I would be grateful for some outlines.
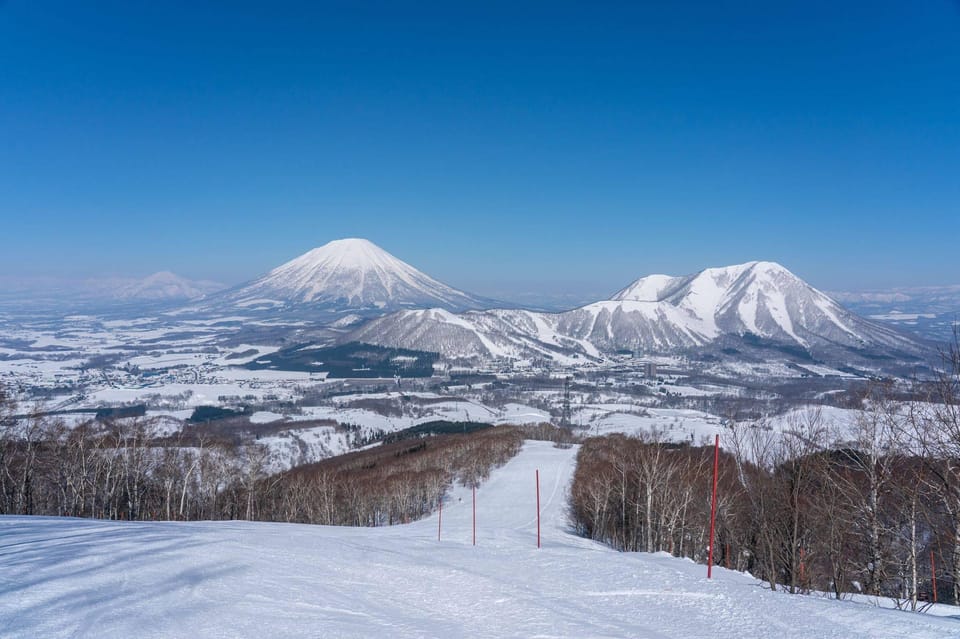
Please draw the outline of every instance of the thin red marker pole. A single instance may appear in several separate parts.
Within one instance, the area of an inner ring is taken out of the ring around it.
[[[710,528],[710,540],[708,558],[708,570],[707,575],[708,579],[712,578],[712,573],[713,557],[715,541],[715,522],[717,494],[718,473],[719,459],[719,433],[715,437],[715,451],[712,496]]]
[[[931,569],[932,577],[932,587],[933,603],[937,603],[937,592],[936,575],[934,559],[934,553],[931,549],[930,554]]]
[[[541,533],[540,510],[540,501],[539,478],[539,471],[537,468],[536,473],[536,492],[537,514],[537,549],[541,548]]]
[[[442,514],[442,494],[439,499],[439,505],[438,528],[438,543],[441,538]]]
[[[476,546],[476,488],[474,485],[473,490],[473,545]]]

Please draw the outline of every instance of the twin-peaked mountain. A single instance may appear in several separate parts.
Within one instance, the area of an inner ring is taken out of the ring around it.
[[[612,297],[613,301],[646,303],[676,309],[683,324],[708,341],[727,335],[752,335],[771,340],[795,343],[807,348],[837,345],[852,348],[874,345],[897,348],[902,345],[903,336],[855,315],[778,264],[770,262],[752,262],[721,268],[708,268],[694,275],[679,277],[657,275],[641,278]]]
[[[925,347],[909,337],[851,313],[779,265],[766,261],[709,269],[687,276],[653,275],[639,279],[608,299],[564,312],[552,313],[494,307],[497,303],[444,285],[364,239],[348,239],[331,242],[280,266],[252,282],[209,298],[211,304],[236,308],[355,315],[371,319],[344,336],[343,340],[437,352],[446,358],[467,360],[547,358],[559,361],[600,358],[605,353],[623,350],[642,353],[709,352],[735,356],[742,352],[775,349],[788,354],[842,361],[854,357],[910,358],[923,354]]]

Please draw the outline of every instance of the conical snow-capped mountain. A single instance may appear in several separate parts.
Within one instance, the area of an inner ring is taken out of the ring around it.
[[[430,277],[365,239],[350,238],[332,241],[312,250],[276,268],[259,278],[224,294],[223,299],[240,307],[298,307],[338,312],[373,311],[383,312],[407,308],[426,308],[437,307],[456,311],[491,307],[495,303],[453,288]]]
[[[691,352],[727,349],[785,348],[790,352],[839,360],[869,353],[911,357],[923,352],[924,347],[907,336],[853,314],[778,264],[767,262],[752,262],[728,267],[706,269],[693,275],[678,277],[655,275],[639,279],[607,300],[562,313],[538,313],[527,311],[485,311],[458,315],[425,312],[392,314],[358,329],[351,338],[385,345],[436,351],[451,357],[532,357],[564,352],[588,358],[622,349],[648,353]]]

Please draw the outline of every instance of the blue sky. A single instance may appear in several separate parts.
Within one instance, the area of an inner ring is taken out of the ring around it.
[[[960,4],[953,2],[705,2],[597,3],[531,2],[361,3],[74,1],[0,0],[0,211],[4,239],[0,270],[6,277],[144,275],[161,269],[235,284],[334,238],[365,237],[437,278],[480,293],[610,291],[655,271],[678,274],[755,259],[777,260],[821,289],[960,283]]]

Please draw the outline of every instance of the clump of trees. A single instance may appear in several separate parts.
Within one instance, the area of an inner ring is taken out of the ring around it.
[[[556,448],[569,448],[583,439],[569,428],[556,426],[556,425],[544,422],[537,424],[528,424],[518,427],[523,435],[524,439],[534,440],[549,441],[554,442]]]
[[[702,478],[709,475],[712,464],[712,450],[662,443],[655,434],[638,437],[615,434],[587,439],[578,452],[577,465],[571,489],[571,520],[580,534],[609,544],[622,551],[669,552],[676,555],[698,559],[707,541],[702,522],[709,514],[709,485],[704,485]]]
[[[940,380],[929,386],[926,401],[904,401],[891,385],[877,382],[861,396],[859,418],[853,428],[834,433],[817,408],[791,413],[786,429],[732,423],[725,435],[720,464],[715,562],[728,567],[748,571],[767,581],[772,589],[783,588],[791,592],[822,591],[841,597],[852,591],[893,598],[900,606],[914,609],[932,597],[932,562],[936,567],[940,601],[960,603],[960,350],[955,346],[948,353]],[[713,449],[664,444],[655,434],[639,438],[615,435],[587,440],[581,448],[571,493],[570,517],[579,533],[626,551],[663,551],[700,561],[707,561]]]
[[[334,525],[375,526],[409,522],[431,513],[452,482],[457,481],[469,486],[477,486],[487,477],[492,469],[503,464],[519,452],[523,439],[519,430],[511,427],[495,427],[464,434],[447,434],[415,439],[407,439],[297,467],[271,480],[262,492],[264,505],[257,511],[269,520]]]
[[[397,442],[281,473],[271,472],[269,448],[257,443],[239,443],[233,438],[204,437],[201,430],[192,427],[173,434],[159,432],[154,420],[139,418],[102,422],[91,421],[69,429],[61,419],[42,415],[16,416],[16,402],[0,388],[0,514],[50,515],[135,520],[194,520],[243,519],[354,525],[381,525],[413,520],[430,512],[453,480],[475,485],[519,450],[523,438],[515,428],[498,427],[470,434],[446,435]]]
[[[8,409],[6,419],[0,418],[0,514],[52,515],[137,520],[162,519],[226,519],[249,518],[247,492],[255,487],[253,481],[268,475],[268,449],[255,444],[239,446],[231,441],[180,433],[172,436],[158,432],[156,422],[148,419],[121,420],[104,423],[90,421],[69,429],[60,419],[37,415],[15,420]]]

